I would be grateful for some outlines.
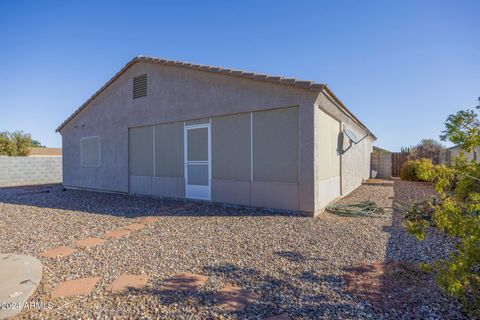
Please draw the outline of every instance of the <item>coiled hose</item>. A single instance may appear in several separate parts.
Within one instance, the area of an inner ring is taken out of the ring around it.
[[[326,210],[334,214],[345,216],[362,216],[379,217],[385,214],[385,210],[372,201],[365,201],[360,203],[350,204],[336,204],[327,206]]]

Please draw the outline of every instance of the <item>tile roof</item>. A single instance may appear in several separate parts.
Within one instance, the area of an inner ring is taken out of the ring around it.
[[[96,97],[130,67],[137,62],[143,62],[178,67],[207,72],[220,74],[235,77],[284,85],[317,92],[325,91],[343,111],[363,128],[368,131],[365,125],[352,114],[324,83],[317,83],[313,81],[301,80],[293,78],[287,78],[280,76],[274,76],[266,74],[262,74],[220,67],[196,64],[185,62],[160,58],[139,55],[131,60],[93,95],[59,126],[56,130],[58,132]],[[369,132],[374,138],[376,137]]]

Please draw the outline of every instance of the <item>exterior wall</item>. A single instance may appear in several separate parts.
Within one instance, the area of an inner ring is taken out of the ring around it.
[[[31,185],[41,184],[60,183],[62,182],[62,156],[23,157],[14,157],[0,156],[0,187]]]
[[[255,181],[250,188],[255,195],[250,201],[253,205],[263,205],[266,199],[276,199],[290,203],[295,203],[298,210],[309,212],[314,212],[314,114],[313,104],[318,94],[307,90],[237,78],[204,72],[141,62],[133,65],[97,97],[61,130],[64,149],[64,182],[66,186],[95,189],[118,192],[129,192],[129,184],[141,190],[146,178],[141,175],[129,178],[128,147],[129,128],[195,120],[240,113],[298,106],[298,163],[297,182]],[[80,137],[100,135],[102,165],[98,168],[81,168],[80,163]],[[184,190],[184,182],[181,177],[153,176],[150,189],[143,191],[152,194],[168,192],[172,194],[182,194]],[[226,190],[238,188],[238,194],[228,196],[217,193],[225,199],[238,198],[241,203],[248,193],[244,181],[217,179],[212,184],[212,194],[217,190]],[[145,73],[148,74],[148,96],[132,100],[132,78]]]
[[[340,184],[341,196],[346,195],[362,184],[370,175],[370,157],[373,147],[373,138],[369,136],[356,145],[353,145],[350,149],[340,156],[340,169],[341,175]],[[321,159],[326,152],[323,147],[319,142],[322,136],[322,112],[341,122],[341,125],[353,131],[359,139],[365,135],[366,131],[338,108],[325,94],[320,93],[315,102],[315,134],[317,137],[315,145],[315,163],[321,163]],[[316,196],[315,207],[315,213],[321,212],[335,194],[331,189],[337,187],[338,183],[334,178],[325,180],[321,169],[317,164],[315,167],[315,192]],[[343,150],[349,146],[348,138],[343,138]]]
[[[317,205],[322,208],[341,195],[340,166],[340,155],[338,151],[338,138],[340,131],[340,122],[329,115],[320,109],[317,109],[315,116],[315,147],[318,153],[316,160],[316,179],[317,183],[316,188]]]
[[[459,156],[460,154],[460,148],[458,147],[453,147],[446,150],[446,153],[444,162],[448,164],[453,164],[454,158]],[[480,148],[477,148],[477,149],[469,153],[464,152],[465,156],[468,161],[480,161]]]

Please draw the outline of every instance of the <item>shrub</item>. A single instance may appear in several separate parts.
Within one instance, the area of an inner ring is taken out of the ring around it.
[[[408,160],[410,161],[405,162],[400,170],[400,179],[410,181],[417,181],[417,168],[416,161],[412,160]]]
[[[416,161],[410,160],[406,162],[405,162],[401,168],[400,173],[400,177],[402,180],[413,181],[418,181],[417,177],[416,168],[417,168]]]
[[[478,181],[466,176],[464,176],[458,181],[457,186],[455,189],[455,195],[456,199],[460,201],[464,201],[468,199],[471,195],[473,193],[480,193],[480,184]]]
[[[31,147],[34,146],[32,139],[30,134],[23,133],[22,131],[18,131],[12,132],[5,131],[0,133],[0,155],[15,156],[28,156],[30,153]]]
[[[454,167],[434,166],[434,180],[440,197],[437,203],[431,203],[434,211],[428,206],[421,206],[417,205],[407,210],[405,226],[409,232],[417,236],[420,240],[424,239],[429,226],[434,225],[454,239],[456,244],[456,249],[448,259],[438,261],[432,265],[437,272],[437,281],[446,292],[460,299],[471,317],[480,319],[480,164],[474,161],[468,161],[463,153],[472,151],[480,146],[480,120],[477,113],[471,110],[457,112],[447,118],[441,140],[449,140],[462,148],[460,155],[454,159]],[[430,168],[427,164],[410,163],[409,167],[405,169],[405,177],[409,177],[431,179]],[[454,190],[454,195],[449,191]],[[480,110],[480,105],[476,108]]]
[[[433,164],[431,159],[424,158],[419,160],[410,160],[405,163],[402,167],[400,171],[400,177],[402,180],[415,181],[422,181],[431,182],[435,180],[436,174],[435,170],[436,166]]]
[[[436,176],[436,166],[434,166],[431,159],[425,159],[425,158],[416,161],[416,169],[417,179],[420,181],[425,181],[432,182],[435,180]]]
[[[431,139],[422,139],[420,143],[414,146],[407,147],[401,149],[401,152],[408,154],[408,160],[419,160],[424,158],[431,159],[434,164],[440,164],[441,153],[445,152],[445,147],[440,143],[435,140]]]

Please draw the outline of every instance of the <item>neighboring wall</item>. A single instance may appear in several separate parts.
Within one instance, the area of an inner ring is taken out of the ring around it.
[[[459,147],[453,147],[448,149],[447,148],[444,158],[444,162],[448,164],[453,164],[453,160],[454,158],[459,156],[461,151]],[[480,148],[477,148],[477,149],[469,153],[465,152],[464,153],[468,161],[479,161],[480,159]]]
[[[392,175],[392,153],[388,152],[378,151],[374,151],[371,155],[371,162],[372,178],[387,179],[391,179]]]
[[[64,149],[64,185],[69,186],[120,192],[129,192],[128,140],[129,128],[167,124],[195,119],[211,118],[235,114],[298,106],[299,139],[298,154],[298,209],[307,212],[314,212],[314,176],[312,172],[314,165],[314,114],[313,105],[318,93],[302,89],[246,79],[242,79],[205,72],[141,62],[133,65],[121,76],[95,98],[92,102],[61,130]],[[80,161],[80,138],[90,136],[100,136],[101,167],[82,167]],[[132,100],[132,78],[145,73],[148,78],[148,96]],[[158,183],[171,183],[177,177],[171,177],[167,182],[163,180]],[[224,188],[218,184],[215,188]],[[263,189],[268,186],[258,186]],[[222,173],[218,172],[220,178]]]
[[[14,157],[0,156],[0,187],[14,186],[31,185],[41,184],[60,183],[62,182],[62,156],[26,157]]]
[[[341,155],[340,167],[341,173],[341,195],[346,195],[361,185],[364,181],[370,177],[370,156],[373,146],[373,138],[369,136],[356,145],[354,145],[347,151]],[[318,143],[322,136],[322,130],[321,128],[323,121],[319,120],[324,116],[321,114],[325,113],[341,122],[341,126],[349,129],[354,132],[359,139],[365,136],[367,132],[344,113],[324,94],[320,94],[315,103],[315,133],[317,137],[315,145],[315,163],[320,163],[326,151]],[[325,206],[325,202],[330,202],[330,198],[325,198],[321,196],[323,188],[322,181],[327,181],[323,178],[321,173],[323,169],[315,165],[315,180],[316,206],[315,208],[316,212],[323,210]],[[349,144],[349,139],[345,136],[343,140],[343,149],[347,148]],[[330,182],[330,188],[334,187],[333,182]],[[330,197],[334,196],[331,193]]]

